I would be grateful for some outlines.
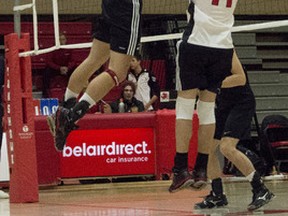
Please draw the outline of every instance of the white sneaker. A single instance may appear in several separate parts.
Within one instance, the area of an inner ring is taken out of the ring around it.
[[[0,199],[8,199],[9,198],[9,194],[4,192],[5,191],[0,190]]]

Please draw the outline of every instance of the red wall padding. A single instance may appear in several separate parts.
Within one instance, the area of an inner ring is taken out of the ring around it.
[[[175,110],[160,110],[156,112],[134,113],[108,114],[87,114],[79,123],[80,129],[91,129],[120,128],[155,127],[156,153],[156,167],[157,169],[155,174],[157,179],[161,179],[162,174],[166,174],[170,175],[174,161],[175,149]],[[35,120],[38,167],[38,178],[39,184],[55,184],[60,176],[60,171],[59,156],[54,147],[53,140],[48,128],[45,117],[39,115]],[[190,143],[189,164],[191,170],[194,166],[197,149],[197,140],[198,120],[197,115],[194,115],[194,136]]]
[[[161,179],[163,173],[168,175],[172,174],[172,170],[174,163],[174,157],[176,152],[175,139],[175,110],[167,110],[166,109],[157,111],[156,130],[156,136],[157,168],[157,179]],[[198,128],[198,122],[199,124],[198,118],[196,114],[194,114],[193,127],[193,136],[190,143],[189,158],[189,170],[193,170],[196,158],[197,153],[198,133],[197,134]]]

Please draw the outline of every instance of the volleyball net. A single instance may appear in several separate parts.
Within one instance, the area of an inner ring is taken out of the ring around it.
[[[46,0],[40,1],[32,0],[32,2],[14,7],[14,11],[20,11],[25,14],[28,9],[32,10],[33,24],[34,50],[21,53],[19,57],[37,55],[53,51],[61,48],[65,49],[86,48],[91,47],[92,43],[85,43],[64,45],[60,45],[59,38],[59,14],[97,14],[101,13],[101,1],[99,0],[68,1],[64,0],[59,1],[57,0]],[[185,14],[188,3],[187,1],[179,0],[159,0],[155,1],[151,0],[145,0],[143,3],[143,14],[149,16],[156,16],[156,19],[168,19],[173,20],[172,16]],[[288,5],[282,0],[265,1],[259,0],[247,0],[249,1],[242,0],[237,7],[236,13],[240,14],[251,15],[255,14],[259,15],[272,14],[276,15],[288,13]],[[49,14],[53,14],[55,45],[51,47],[40,50],[38,42],[38,21],[37,19],[38,15]],[[144,35],[141,39],[141,43],[145,43],[166,40],[171,40],[180,39],[182,35],[182,32],[172,33],[175,29],[168,31],[169,26],[165,26],[167,30],[158,35],[155,35],[159,26],[150,27],[144,28]],[[281,20],[279,21],[273,21],[233,27],[232,31],[234,32],[253,31],[261,29],[274,28],[280,27],[288,25],[288,20]],[[183,27],[186,24],[182,24]]]

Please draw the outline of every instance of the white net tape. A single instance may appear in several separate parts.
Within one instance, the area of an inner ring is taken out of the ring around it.
[[[59,31],[58,8],[58,0],[52,0],[54,24],[55,46],[39,50],[38,41],[37,15],[35,0],[31,4],[27,4],[14,7],[13,11],[21,11],[26,9],[33,8],[33,19],[34,41],[34,50],[29,51],[20,53],[18,57],[23,57],[37,55],[47,53],[59,49],[75,49],[88,48],[92,46],[92,43],[84,43],[64,45],[60,45],[59,36]],[[261,23],[245,25],[240,26],[236,26],[232,28],[232,32],[253,31],[263,29],[272,28],[276,28],[286,26],[288,26],[288,20],[283,20],[281,21],[276,21]],[[141,38],[141,43],[145,43],[150,42],[168,40],[179,39],[182,37],[182,33],[176,33],[172,34],[166,34],[150,36],[146,36]]]

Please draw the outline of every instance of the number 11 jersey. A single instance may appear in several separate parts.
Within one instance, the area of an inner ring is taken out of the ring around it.
[[[191,6],[189,7],[190,19],[189,23],[190,27],[190,32],[185,31],[187,41],[188,43],[203,46],[217,48],[229,49],[233,48],[233,43],[231,35],[231,30],[234,24],[234,13],[238,0],[194,0],[190,1]]]

